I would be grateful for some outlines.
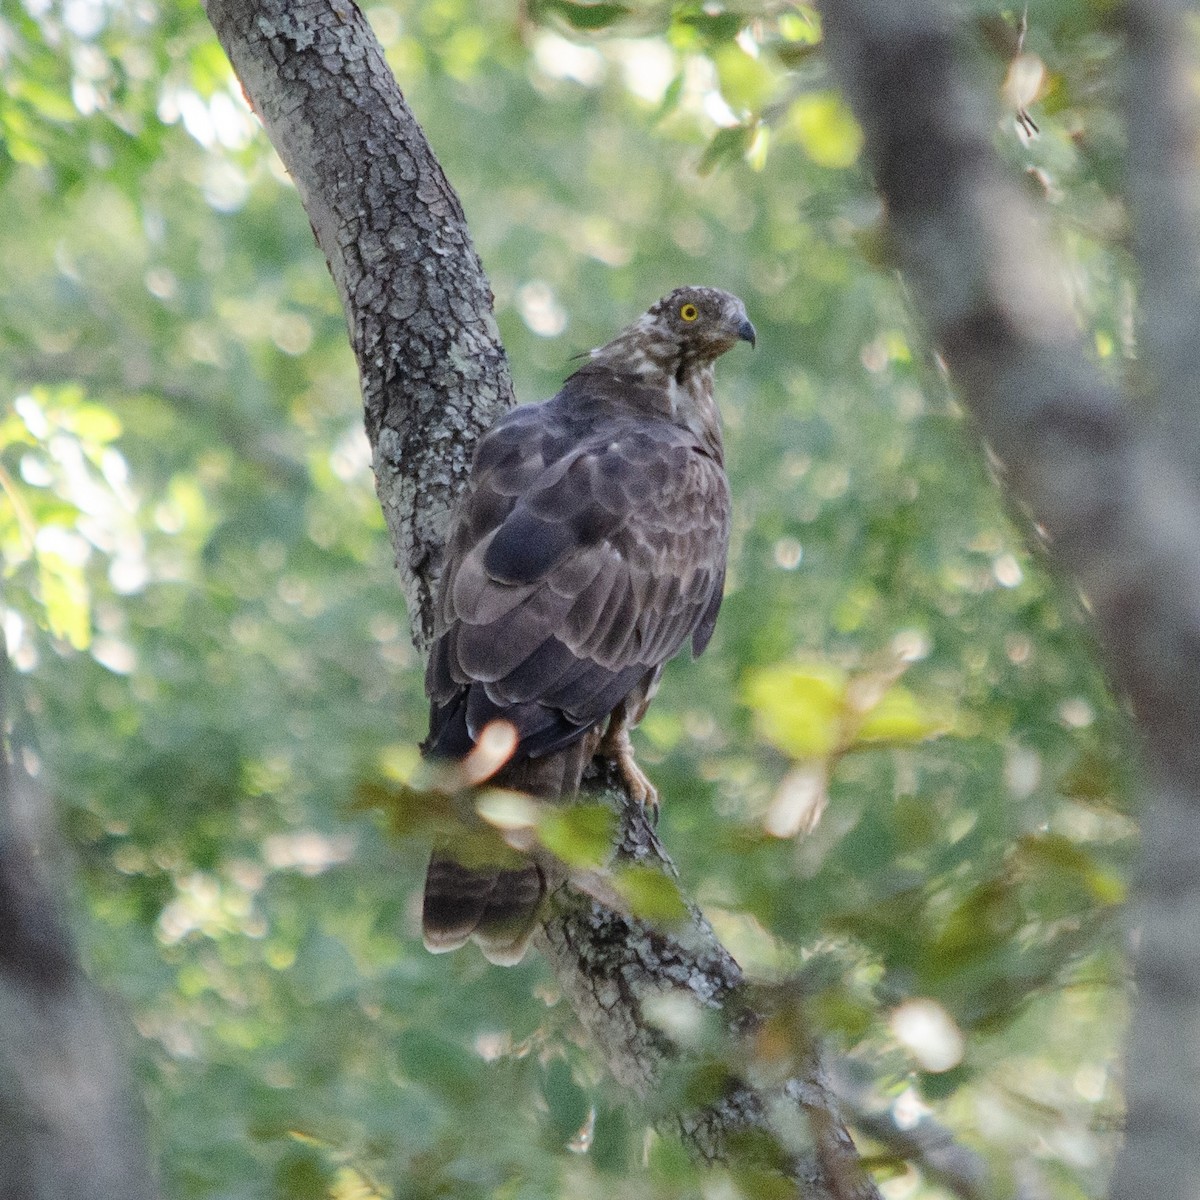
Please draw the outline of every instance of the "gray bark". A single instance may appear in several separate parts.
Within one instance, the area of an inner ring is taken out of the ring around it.
[[[867,151],[887,208],[892,243],[916,305],[958,388],[1001,464],[1013,494],[1040,528],[1051,561],[1088,599],[1112,682],[1131,703],[1144,765],[1142,870],[1131,922],[1138,935],[1135,1005],[1127,1061],[1127,1132],[1110,1193],[1120,1200],[1200,1197],[1200,1090],[1195,1086],[1194,1049],[1200,1042],[1200,567],[1200,406],[1194,125],[1186,115],[1188,38],[1182,6],[1143,0],[1128,5],[1131,199],[1138,235],[1135,247],[1143,275],[1142,377],[1137,395],[1125,396],[1089,361],[1055,277],[1056,256],[1031,205],[999,166],[979,91],[970,87],[948,15],[932,0],[827,0],[822,9],[831,56],[866,135]]]
[[[17,710],[10,694],[13,680],[0,634],[0,1196],[36,1200],[148,1200],[157,1195],[141,1136],[141,1117],[134,1107],[120,1045],[104,1006],[81,971],[49,873],[53,841],[41,795],[9,753],[8,710]]]
[[[351,0],[288,0],[262,4],[211,0],[205,8],[250,101],[294,181],[344,306],[360,377],[378,491],[407,599],[414,642],[423,651],[431,642],[433,597],[449,510],[466,477],[474,441],[513,402],[512,385],[492,309],[492,297],[456,195],[401,94],[365,18]]]
[[[563,885],[552,896],[550,912],[536,943],[556,974],[565,995],[614,1078],[650,1107],[658,1128],[676,1133],[703,1162],[726,1162],[735,1139],[744,1134],[765,1134],[780,1152],[804,1200],[879,1200],[879,1192],[862,1171],[858,1155],[806,1029],[799,997],[787,998],[797,1060],[788,1076],[771,1082],[751,1081],[744,1068],[754,1057],[751,1040],[764,1021],[763,1005],[747,985],[740,968],[698,909],[685,901],[688,919],[666,932],[603,905],[583,891]],[[616,850],[616,862],[652,866],[676,880],[676,869],[639,807],[626,803],[620,806],[621,821]],[[716,1070],[720,1095],[713,1103],[668,1112],[654,1112],[654,1098],[677,1071]],[[704,1017],[715,1016],[719,1027],[700,1049],[687,1052],[671,1037],[660,1016],[664,999]]]
[[[450,506],[463,484],[475,441],[512,399],[508,372],[491,311],[491,296],[457,200],[391,75],[366,21],[348,0],[207,0],[207,14],[268,134],[294,179],[342,298],[361,375],[368,434],[374,446],[377,486],[394,544],[417,648],[427,649],[432,627],[431,600]],[[647,1017],[648,998],[672,995],[724,1015],[732,1030],[743,988],[740,970],[696,911],[684,929],[664,936],[615,913],[566,886],[558,892],[539,941],[567,996],[615,1078],[645,1099],[683,1055],[680,1047]],[[876,1188],[861,1176],[856,1153],[820,1077],[812,1068],[766,1093],[732,1071],[720,1101],[695,1111],[662,1118],[706,1161],[725,1157],[732,1135],[753,1131],[775,1137],[778,1106],[809,1114],[814,1153],[798,1170],[800,1194],[813,1200],[877,1200]],[[622,853],[674,871],[643,817],[631,812],[625,818]]]

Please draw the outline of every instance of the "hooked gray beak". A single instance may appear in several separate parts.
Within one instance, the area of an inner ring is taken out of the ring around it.
[[[738,329],[738,336],[740,340],[744,340],[750,343],[753,349],[756,345],[756,330],[752,323],[747,319],[743,319]]]

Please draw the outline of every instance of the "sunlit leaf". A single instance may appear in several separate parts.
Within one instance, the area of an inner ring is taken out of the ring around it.
[[[52,633],[78,650],[85,650],[91,643],[90,593],[83,567],[80,563],[52,550],[38,549],[37,556],[40,590],[47,622]]]
[[[753,711],[761,735],[774,746],[794,758],[824,757],[834,750],[839,742],[848,676],[844,671],[827,664],[785,665],[759,669],[749,674],[743,687],[745,700]]]
[[[806,4],[796,4],[791,11],[780,12],[778,19],[778,26],[781,37],[792,43],[815,44],[820,40],[821,30],[819,14],[813,6]]]
[[[478,813],[485,822],[500,830],[513,830],[531,828],[539,823],[539,810],[536,801],[521,793],[498,788],[490,788],[483,792],[475,806]]]
[[[771,131],[768,125],[760,123],[757,128],[746,154],[746,161],[753,171],[761,171],[766,168],[771,138]]]
[[[95,404],[81,404],[70,412],[70,426],[81,439],[98,444],[106,444],[118,438],[122,431],[121,423],[116,414],[106,407]]]
[[[19,88],[19,95],[34,105],[43,117],[56,122],[72,121],[78,119],[80,113],[67,95],[36,80],[25,79]]]
[[[945,715],[934,712],[906,688],[900,685],[893,685],[871,709],[855,731],[854,743],[887,742],[897,744],[917,742],[948,731],[950,725]]]
[[[856,161],[862,148],[862,132],[847,107],[836,93],[828,92],[807,94],[794,101],[787,122],[787,127],[799,142],[813,162],[824,167],[836,169],[848,167]]]
[[[771,97],[777,85],[776,72],[771,71],[762,57],[752,57],[737,43],[729,43],[715,52],[714,61],[717,68],[719,84],[723,96],[735,111],[758,112]]]
[[[390,1189],[381,1186],[354,1167],[349,1165],[338,1168],[330,1185],[328,1194],[329,1200],[390,1200],[392,1193]]]

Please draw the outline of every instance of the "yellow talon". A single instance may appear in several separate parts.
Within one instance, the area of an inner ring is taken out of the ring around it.
[[[610,726],[599,748],[599,753],[614,761],[630,798],[645,810],[652,825],[657,825],[660,811],[660,803],[656,788],[637,764],[628,730],[622,722],[615,730]]]

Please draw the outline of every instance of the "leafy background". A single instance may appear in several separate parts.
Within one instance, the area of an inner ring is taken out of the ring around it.
[[[604,1079],[539,961],[497,971],[472,952],[433,958],[419,947],[419,891],[427,845],[395,838],[357,802],[364,786],[411,779],[426,711],[374,488],[342,313],[293,188],[244,101],[198,5],[127,0],[7,0],[0,9],[0,246],[0,515],[5,635],[22,683],[15,741],[59,814],[77,867],[73,911],[88,969],[124,1012],[166,1194],[172,1197],[479,1197],[768,1195],[764,1181],[733,1169],[700,1179]],[[873,1103],[908,1123],[928,1108],[987,1158],[999,1181],[1057,1199],[1094,1194],[1105,1176],[1119,1104],[1114,1059],[1127,997],[1117,912],[1131,867],[1125,725],[1096,668],[1079,601],[1054,584],[1007,513],[978,442],[914,327],[889,259],[855,124],[832,88],[811,7],[434,0],[367,9],[395,70],[464,204],[491,282],[521,398],[545,398],[586,351],[679,282],[715,283],[742,295],[760,334],[758,351],[730,354],[718,372],[737,515],[725,609],[707,655],[673,665],[638,742],[666,801],[661,830],[690,890],[751,974],[766,984],[801,976],[803,1005],[847,1075],[866,1080]],[[1100,5],[1042,4],[1021,48],[1013,14],[978,4],[967,27],[1001,150],[1053,219],[1079,320],[1104,365],[1118,372],[1133,350],[1110,42]],[[865,1142],[890,1200],[942,1196],[937,1183]],[[767,1044],[752,1069],[778,1069]],[[795,832],[827,800],[814,833]],[[1018,128],[1025,105],[1040,131]]]

